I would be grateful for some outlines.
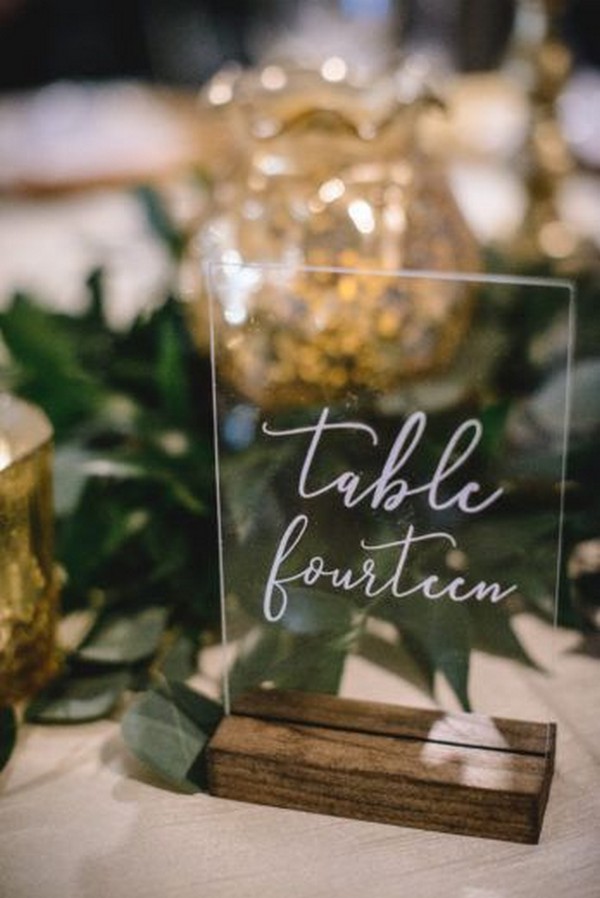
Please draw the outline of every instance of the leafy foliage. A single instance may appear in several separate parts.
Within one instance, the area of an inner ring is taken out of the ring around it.
[[[141,761],[160,773],[167,780],[184,791],[196,791],[205,787],[205,775],[202,757],[203,750],[223,715],[221,706],[191,689],[182,683],[173,683],[166,680],[160,685],[145,692],[126,713],[122,722],[122,733],[130,749]]]
[[[0,333],[5,350],[0,370],[0,384],[41,406],[51,419],[55,434],[56,557],[67,575],[61,598],[63,611],[92,610],[96,622],[81,646],[69,656],[59,679],[38,695],[27,710],[27,719],[45,723],[83,721],[110,714],[126,688],[146,688],[149,668],[173,670],[183,677],[191,673],[201,633],[217,628],[218,612],[210,390],[208,366],[192,348],[180,305],[171,298],[152,315],[139,317],[126,332],[115,332],[106,325],[103,312],[103,277],[99,270],[89,278],[90,303],[87,312],[77,317],[43,309],[32,298],[19,294],[0,316]],[[4,710],[2,749],[7,756],[12,748],[11,710]]]
[[[85,315],[76,317],[45,311],[21,295],[0,318],[0,330],[11,357],[11,364],[3,373],[2,382],[44,408],[54,424],[57,447],[57,557],[69,574],[62,599],[65,610],[101,603],[108,609],[162,604],[173,618],[189,621],[197,630],[216,621],[215,534],[208,370],[190,346],[180,307],[172,299],[151,317],[138,319],[127,333],[114,333],[103,324],[99,274],[93,282],[96,300]]]
[[[117,705],[124,691],[128,687],[130,679],[126,671],[121,670],[93,675],[79,675],[68,669],[55,681],[31,702],[26,711],[26,718],[29,722],[44,723],[72,723],[86,722],[108,716]]]

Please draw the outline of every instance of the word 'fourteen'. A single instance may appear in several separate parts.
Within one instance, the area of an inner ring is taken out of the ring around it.
[[[367,438],[373,447],[379,446],[379,436],[371,426],[359,421],[329,421],[329,408],[324,408],[316,424],[288,429],[275,429],[263,422],[263,434],[275,438],[307,437],[308,444],[299,472],[297,491],[301,499],[310,500],[329,493],[338,494],[347,510],[367,503],[373,510],[396,511],[408,498],[424,494],[430,509],[435,512],[456,508],[468,515],[476,515],[491,507],[504,494],[501,487],[485,495],[478,481],[472,480],[456,485],[459,474],[476,450],[482,438],[483,428],[478,419],[468,419],[458,426],[443,449],[431,476],[425,483],[412,483],[402,474],[421,443],[427,424],[425,412],[417,411],[408,417],[399,431],[376,478],[365,483],[362,474],[349,469],[323,483],[316,473],[319,453],[327,452],[328,435],[335,434],[348,438]],[[314,555],[308,562],[294,565],[293,556],[305,537],[310,521],[307,514],[298,514],[287,527],[278,544],[267,580],[263,600],[265,619],[275,622],[283,618],[289,601],[288,588],[294,584],[307,586],[324,585],[331,590],[346,592],[360,590],[368,600],[386,594],[398,599],[420,594],[431,600],[447,598],[458,603],[472,598],[496,603],[517,589],[516,584],[507,587],[483,581],[470,585],[460,576],[442,584],[436,574],[427,574],[416,583],[408,576],[407,567],[420,546],[436,544],[447,549],[458,547],[451,533],[440,531],[419,534],[412,523],[398,540],[375,544],[360,540],[363,560],[358,569],[328,566],[322,555]],[[391,576],[378,574],[378,560],[386,571],[394,570]],[[393,564],[390,569],[390,553],[394,553]]]

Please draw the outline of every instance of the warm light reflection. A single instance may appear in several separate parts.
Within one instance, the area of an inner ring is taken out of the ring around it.
[[[328,82],[335,83],[343,81],[347,75],[348,67],[345,61],[341,57],[333,56],[325,60],[321,67],[321,73],[323,78]]]
[[[372,208],[370,204],[364,200],[354,200],[349,204],[348,213],[354,224],[359,232],[365,235],[371,234],[375,229],[375,220]]]
[[[325,203],[330,203],[340,198],[344,193],[346,188],[343,182],[340,178],[333,178],[323,183],[319,189],[319,198]]]
[[[405,230],[407,222],[406,214],[404,208],[399,205],[394,205],[386,208],[384,212],[384,221],[387,228],[394,233],[400,233]]]
[[[430,729],[420,755],[423,764],[430,767],[445,767],[445,776],[449,776],[449,764],[456,765],[455,781],[467,786],[482,786],[509,791],[514,784],[513,755],[509,750],[510,746],[505,737],[498,729],[493,719],[479,715],[448,715],[442,716],[434,722]],[[474,741],[498,752],[495,764],[482,766],[476,763],[479,754],[473,752]]]
[[[288,170],[288,166],[284,157],[276,154],[266,154],[257,161],[257,169],[261,172],[269,177],[283,174]]]
[[[223,81],[215,81],[210,86],[208,90],[208,99],[211,104],[216,106],[228,104],[231,100],[233,95],[233,90],[232,85]]]
[[[223,255],[223,259],[226,264],[223,268],[222,301],[223,307],[223,315],[226,322],[231,325],[236,326],[244,324],[248,318],[249,299],[261,278],[260,271],[252,268],[241,265],[241,255],[235,250],[228,250]]]
[[[575,250],[577,243],[577,238],[569,228],[562,221],[556,220],[544,224],[539,233],[538,238],[541,249],[549,256],[559,259],[568,257]]]
[[[261,73],[260,78],[261,83],[266,90],[275,91],[283,89],[287,83],[287,76],[285,72],[280,66],[274,65],[269,65],[264,68]]]

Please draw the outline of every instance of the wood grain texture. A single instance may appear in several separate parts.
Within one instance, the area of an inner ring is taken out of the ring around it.
[[[549,743],[553,735],[553,728],[543,723],[492,717],[480,714],[443,711],[340,698],[332,695],[270,689],[255,689],[244,693],[234,699],[232,707],[233,714],[271,720],[284,720],[373,733],[479,747],[488,747],[544,755],[553,747]]]
[[[457,714],[450,715],[448,740],[429,740],[429,732],[443,732],[444,714],[298,693],[253,693],[238,700],[234,713],[222,721],[207,750],[208,788],[213,795],[257,803],[407,826],[528,843],[538,842],[553,769],[554,728],[550,728],[550,751],[546,753],[548,726],[505,720],[513,743],[499,747],[495,720]],[[523,748],[532,743],[545,751]]]

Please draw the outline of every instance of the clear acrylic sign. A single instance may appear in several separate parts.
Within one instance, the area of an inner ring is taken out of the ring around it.
[[[496,673],[515,665],[540,677],[534,634],[554,623],[561,564],[560,554],[573,318],[571,285],[563,281],[218,263],[206,266],[210,294],[219,502],[223,623],[227,663],[225,699],[254,686],[325,692],[380,701],[469,708],[489,714],[536,718],[535,709]]]

